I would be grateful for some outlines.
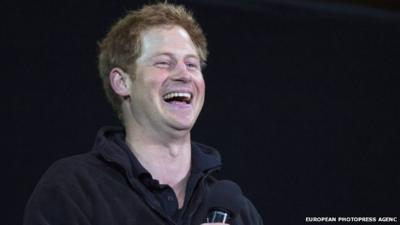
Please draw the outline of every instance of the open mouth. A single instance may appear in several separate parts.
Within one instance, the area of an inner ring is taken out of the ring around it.
[[[192,94],[187,92],[170,92],[163,96],[164,101],[168,103],[183,104],[190,104],[192,100]]]

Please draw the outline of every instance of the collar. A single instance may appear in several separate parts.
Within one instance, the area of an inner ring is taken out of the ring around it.
[[[139,162],[125,142],[125,132],[123,127],[110,127],[106,126],[101,128],[98,132],[93,149],[99,153],[106,161],[116,163],[124,168],[129,177],[135,177],[140,179],[143,176],[151,175]],[[210,171],[219,170],[221,167],[221,161],[220,156],[217,150],[213,148],[200,143],[192,142],[191,146],[192,148],[192,158],[191,173],[209,173]]]

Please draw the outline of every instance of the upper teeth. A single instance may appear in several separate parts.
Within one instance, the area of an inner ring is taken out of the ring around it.
[[[165,101],[166,100],[172,98],[179,97],[183,97],[189,99],[191,98],[191,94],[189,93],[175,92],[171,92],[173,93],[170,93],[164,96]]]

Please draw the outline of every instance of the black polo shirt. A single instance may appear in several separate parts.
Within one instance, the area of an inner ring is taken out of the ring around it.
[[[155,199],[159,202],[166,216],[167,216],[174,221],[178,221],[185,210],[195,188],[198,182],[206,170],[220,166],[219,160],[211,156],[204,153],[194,145],[192,145],[191,166],[190,176],[187,183],[184,203],[183,207],[179,210],[177,198],[172,188],[168,185],[160,184],[158,180],[154,179],[150,173],[143,167],[127,145],[125,141],[125,136],[122,134],[116,136],[115,141],[119,146],[125,150],[129,157],[132,170],[132,175],[138,179],[146,188],[148,191],[148,197]]]

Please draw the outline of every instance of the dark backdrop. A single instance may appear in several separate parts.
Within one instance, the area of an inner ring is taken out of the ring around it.
[[[224,169],[221,176],[238,182],[260,212],[266,224],[303,224],[305,216],[399,216],[399,120],[399,92],[400,15],[394,10],[339,3],[292,2],[222,1],[193,1],[178,1],[192,9],[206,32],[209,42],[210,55],[207,68],[204,72],[207,86],[206,105],[193,132],[193,139],[218,148],[223,156]],[[2,50],[2,117],[4,126],[2,134],[4,170],[2,188],[5,217],[1,224],[21,224],[24,205],[41,175],[54,161],[63,157],[89,151],[97,131],[102,125],[119,124],[103,95],[96,68],[97,41],[102,38],[111,24],[129,9],[135,8],[144,1],[110,1],[61,1],[45,2],[27,1],[19,3],[6,4],[1,36]]]

